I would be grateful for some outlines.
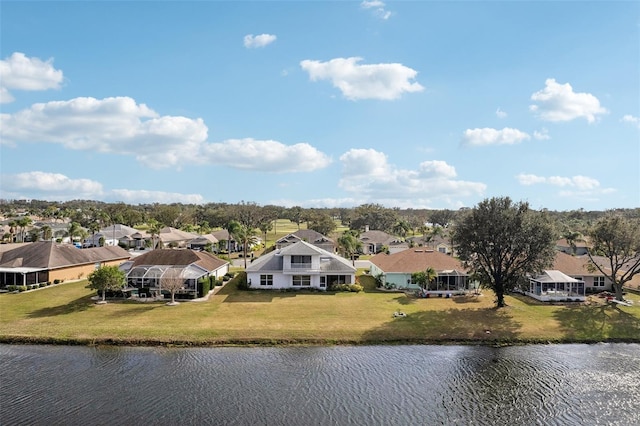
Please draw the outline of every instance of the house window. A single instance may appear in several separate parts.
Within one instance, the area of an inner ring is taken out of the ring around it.
[[[292,285],[295,286],[310,286],[311,284],[311,277],[308,275],[293,275],[292,278]]]
[[[603,276],[597,276],[593,278],[593,286],[596,287],[604,287],[605,285],[605,277]]]
[[[321,276],[320,279],[320,286],[321,288],[325,288],[326,286],[326,276]]]
[[[260,285],[263,286],[272,286],[273,284],[273,275],[269,274],[262,274],[264,275],[260,275]]]
[[[439,247],[438,250],[441,254],[442,253],[446,254],[446,247]]]

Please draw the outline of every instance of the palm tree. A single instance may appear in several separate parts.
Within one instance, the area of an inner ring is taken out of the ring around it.
[[[425,277],[429,286],[437,279],[438,275],[436,271],[432,267],[428,267],[425,271]]]
[[[67,232],[70,239],[70,243],[73,244],[74,242],[74,237],[77,236],[81,235],[81,233],[82,229],[79,223],[75,222],[71,222],[71,224],[70,224]]]
[[[50,226],[46,225],[45,225],[41,228],[42,238],[45,241],[50,241],[52,238],[52,229]]]
[[[342,236],[338,238],[338,246],[343,250],[344,256],[351,259],[354,266],[355,266],[354,254],[362,247],[362,242],[358,239],[357,232],[353,230],[346,230]]]
[[[20,242],[24,242],[24,236],[26,229],[32,222],[31,218],[28,216],[24,216],[17,221],[17,225],[20,232]]]
[[[156,241],[156,237],[159,236],[160,230],[164,227],[161,223],[154,219],[149,219],[148,223],[148,233],[151,234],[152,242],[152,249],[155,249],[157,245]]]
[[[249,247],[255,245],[258,240],[255,234],[255,230],[245,225],[237,223],[239,224],[233,227],[233,238],[237,241],[241,242],[243,247],[244,266],[246,270],[247,264],[247,252]]]

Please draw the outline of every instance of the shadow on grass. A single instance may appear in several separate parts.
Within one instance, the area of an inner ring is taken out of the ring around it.
[[[599,341],[607,339],[637,339],[640,335],[640,314],[633,315],[617,306],[610,306],[606,305],[596,306],[582,306],[568,306],[564,309],[559,310],[553,315],[559,323],[561,331],[569,338],[581,339]]]
[[[363,336],[365,340],[378,341],[443,341],[512,341],[517,340],[521,324],[514,320],[506,310],[490,309],[450,309],[442,311],[422,311],[408,314],[405,318],[394,318],[380,327],[370,330]]]
[[[400,296],[394,298],[394,300],[398,303],[402,305],[408,305],[415,304],[418,299],[414,297],[409,296],[405,295],[398,295]]]
[[[469,295],[455,296],[451,299],[456,303],[461,304],[474,303],[478,303],[480,302],[479,297],[478,295],[474,295]]]
[[[40,318],[49,317],[68,314],[85,311],[95,303],[92,299],[92,295],[87,295],[65,304],[57,306],[38,309],[29,314],[29,318]]]

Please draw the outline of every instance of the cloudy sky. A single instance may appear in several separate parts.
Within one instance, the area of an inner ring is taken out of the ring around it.
[[[131,203],[170,203],[245,202],[310,207],[353,207],[368,202],[403,208],[469,208],[488,196],[507,196],[529,202],[533,208],[597,210],[640,207],[640,3],[629,1],[513,1],[340,1],[58,2],[2,1],[0,37],[0,198],[56,200],[85,199]]]

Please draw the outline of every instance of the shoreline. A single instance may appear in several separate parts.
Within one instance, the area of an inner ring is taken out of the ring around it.
[[[91,339],[29,337],[24,336],[0,336],[0,344],[15,345],[37,345],[103,347],[154,347],[177,348],[211,348],[234,347],[254,347],[333,346],[386,346],[419,345],[446,346],[453,345],[499,347],[534,345],[619,343],[640,344],[640,338],[610,338],[602,340],[564,338],[564,339],[455,339],[409,339],[387,340],[336,340],[314,339],[261,339],[206,341],[175,340],[171,341],[159,340],[121,340],[109,338]]]

